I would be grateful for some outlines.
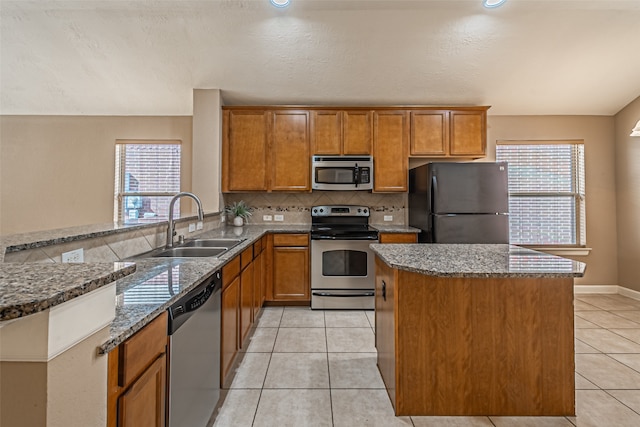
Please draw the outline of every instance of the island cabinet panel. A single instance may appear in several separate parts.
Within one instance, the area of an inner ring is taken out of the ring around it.
[[[463,278],[435,277],[391,268],[378,260],[376,274],[376,343],[378,347],[378,364],[397,415],[430,415],[439,416],[486,415],[523,416],[570,416],[575,414],[574,398],[575,386],[573,304],[573,278]],[[381,292],[381,280],[387,283],[387,302]],[[389,282],[393,284],[391,298]],[[388,301],[393,298],[393,309]]]
[[[450,147],[449,152],[452,157],[458,156],[461,157],[484,157],[486,153],[486,110],[478,111],[456,111],[454,110],[450,112]]]
[[[167,312],[163,313],[111,352],[108,357],[107,398],[107,427],[133,427],[144,426],[155,427],[164,426],[166,421],[166,398],[167,364],[166,352],[167,340]]]
[[[383,110],[373,112],[374,124],[373,143],[374,177],[374,192],[406,192],[408,187],[408,135],[409,131],[407,110]]]
[[[377,351],[377,363],[393,406],[396,410],[396,381],[397,375],[396,364],[397,362],[395,341],[396,337],[395,330],[395,318],[394,314],[395,292],[395,287],[397,270],[390,268],[376,256],[375,305],[375,344]]]
[[[296,110],[272,111],[271,154],[271,177],[270,190],[275,191],[310,191],[310,160],[309,115],[308,111]]]
[[[265,109],[260,110],[225,110],[223,117],[222,170],[222,191],[226,192],[241,191],[267,191],[268,187],[269,154],[267,138],[268,134],[269,114]]]

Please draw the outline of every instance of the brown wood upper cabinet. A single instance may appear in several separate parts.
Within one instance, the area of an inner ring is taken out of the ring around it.
[[[271,178],[270,189],[278,191],[307,191],[311,189],[310,183],[309,124],[309,112],[304,110],[276,110],[272,114],[271,151]]]
[[[273,191],[310,191],[310,149],[309,112],[305,110],[253,108],[223,108],[222,171],[222,192]]]
[[[408,188],[408,143],[409,127],[408,112],[404,110],[380,110],[373,113],[374,124],[373,143],[374,173],[374,192],[405,192]]]
[[[489,107],[467,107],[463,109],[427,109],[411,110],[410,156],[421,157],[453,157],[478,158],[486,156],[486,112]]]
[[[269,120],[269,112],[261,108],[261,110],[224,110],[223,117],[222,170],[222,188],[223,192],[244,191],[268,191],[268,170],[269,161],[267,141]]]
[[[332,110],[311,110],[311,145],[313,154],[322,155],[370,155],[372,150],[372,111],[350,110],[346,111]]]

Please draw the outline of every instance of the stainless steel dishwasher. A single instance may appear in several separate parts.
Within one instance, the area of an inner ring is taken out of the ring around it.
[[[217,405],[220,395],[221,288],[222,289],[221,273],[218,271],[168,308],[169,320],[169,427],[205,427]]]

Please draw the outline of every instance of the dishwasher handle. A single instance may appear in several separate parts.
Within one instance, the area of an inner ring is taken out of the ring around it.
[[[220,272],[218,271],[208,278],[201,284],[174,303],[168,309],[169,320],[168,325],[168,334],[171,335],[177,331],[187,320],[215,294],[221,292],[222,284]]]

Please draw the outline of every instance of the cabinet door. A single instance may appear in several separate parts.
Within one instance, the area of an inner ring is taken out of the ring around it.
[[[268,165],[268,149],[267,145],[268,125],[268,114],[265,110],[249,111],[242,111],[226,110],[223,116],[222,179],[222,188],[224,192],[239,191],[266,191],[268,187],[267,175]]]
[[[131,386],[128,391],[124,392],[118,399],[118,427],[160,427],[165,425],[165,398],[166,389],[165,385],[166,371],[166,355],[162,354],[149,367]]]
[[[308,247],[273,247],[273,273],[272,294],[274,300],[301,300],[310,301],[309,271],[309,252]]]
[[[484,157],[486,149],[486,111],[450,111],[450,155],[464,157]]]
[[[395,326],[394,303],[395,293],[394,270],[387,266],[376,256],[375,293],[375,343],[377,351],[377,363],[394,408],[396,404],[396,364],[395,341]]]
[[[402,192],[407,191],[408,183],[408,117],[406,111],[374,111],[374,192]]]
[[[240,300],[240,278],[238,275],[222,293],[221,338],[221,386],[223,386],[228,373],[233,363],[234,358],[238,349],[238,328],[239,322],[238,315]]]
[[[426,110],[422,111],[411,111],[410,156],[444,156],[448,154],[449,138],[449,112],[445,110]]]
[[[372,150],[372,111],[344,111],[343,138],[343,154],[348,155],[370,155]]]
[[[271,137],[271,154],[272,158],[271,171],[272,175],[270,189],[276,191],[310,191],[310,165],[309,144],[310,146],[308,119],[309,115],[308,111],[274,111]]]
[[[342,112],[338,111],[328,111],[320,110],[318,111],[311,111],[311,144],[313,154],[332,155],[337,155],[341,154],[342,148]]]
[[[263,289],[262,285],[263,277],[263,264],[262,266],[263,256],[262,251],[259,251],[253,262],[254,286],[253,291],[254,291],[252,304],[253,310],[252,316],[252,320],[254,323],[258,316],[263,303]]]
[[[253,314],[254,281],[254,267],[252,262],[241,272],[240,281],[240,313],[239,344],[240,348],[243,348],[245,340],[250,330]]]

